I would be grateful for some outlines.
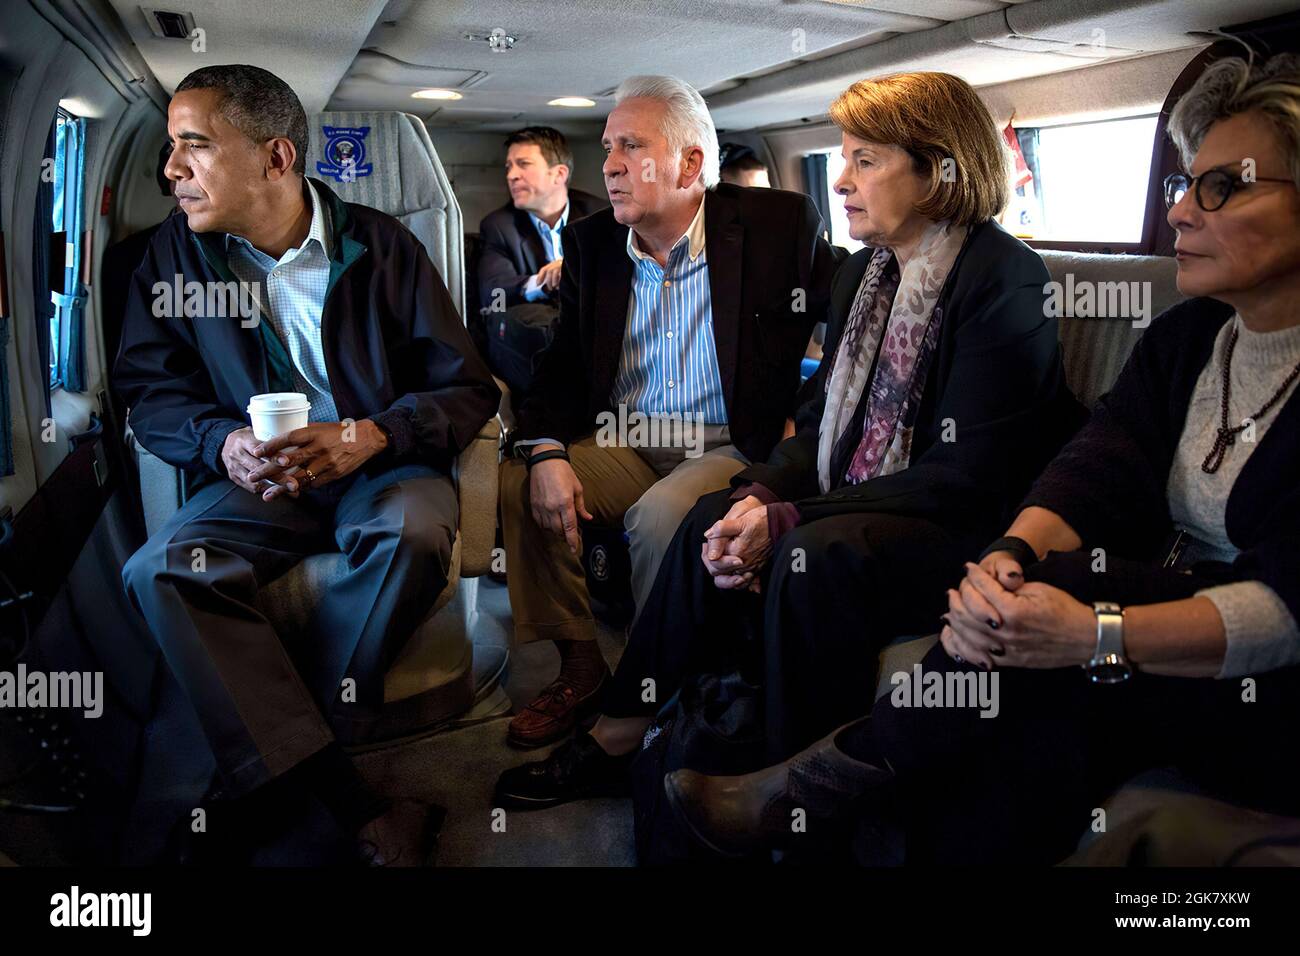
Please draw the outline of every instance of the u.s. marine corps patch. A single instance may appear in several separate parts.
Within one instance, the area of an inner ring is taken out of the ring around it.
[[[323,126],[322,130],[326,138],[324,153],[327,161],[317,162],[316,167],[318,174],[331,176],[339,182],[353,182],[359,178],[369,176],[373,171],[373,165],[365,162],[366,153],[365,139],[371,127],[337,127]]]

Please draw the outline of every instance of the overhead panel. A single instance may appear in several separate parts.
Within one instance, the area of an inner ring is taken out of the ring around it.
[[[570,0],[563,4],[518,2],[514,0],[447,0],[438,3],[392,6],[366,39],[358,64],[343,80],[331,105],[354,105],[359,97],[375,96],[371,108],[411,109],[410,96],[422,81],[416,74],[387,88],[363,83],[364,58],[375,54],[418,67],[481,72],[484,76],[461,101],[438,104],[438,123],[475,115],[525,114],[538,121],[601,119],[612,106],[612,92],[625,77],[642,72],[678,75],[702,90],[725,87],[741,78],[877,40],[883,35],[930,28],[944,21],[901,11],[909,4],[896,3],[897,12],[810,0],[716,0],[707,4],[686,0]],[[548,101],[563,96],[585,96],[597,101],[596,108],[579,110],[548,106]],[[509,50],[498,54],[482,39],[496,30],[515,38]],[[1000,7],[994,0],[962,0],[964,6]],[[428,116],[418,105],[413,112]],[[910,4],[913,11],[928,5]]]
[[[347,72],[372,27],[385,8],[386,0],[300,0],[272,3],[259,0],[153,0],[146,4],[125,0],[109,0],[130,37],[166,92],[170,94],[185,75],[207,64],[246,63],[272,71],[294,88],[308,113],[321,112],[342,76]],[[160,34],[156,12],[180,14],[180,22],[191,28],[191,36],[179,39]]]

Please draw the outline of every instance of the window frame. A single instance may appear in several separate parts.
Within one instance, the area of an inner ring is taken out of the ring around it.
[[[1130,115],[1116,116],[1079,122],[1061,122],[1023,128],[1044,129],[1093,125],[1130,120],[1155,118],[1155,124],[1151,147],[1151,156],[1144,202],[1142,223],[1138,239],[1134,241],[1109,241],[1054,239],[1021,239],[1031,248],[1038,250],[1106,254],[1153,255],[1152,192],[1152,178],[1158,171],[1161,141],[1165,134],[1165,116],[1163,112],[1143,112]]]
[[[1155,255],[1155,236],[1159,222],[1153,222],[1151,198],[1153,183],[1158,174],[1166,119],[1163,113],[1144,112],[1080,122],[1051,123],[1033,128],[1044,129],[1060,126],[1075,126],[1156,117],[1156,124],[1152,145],[1152,157],[1146,192],[1141,235],[1137,241],[1113,241],[1046,239],[1021,239],[1035,250],[1106,254]],[[834,147],[805,149],[799,154],[801,163],[806,157],[816,154],[829,155],[837,151]],[[827,201],[834,201],[828,162]],[[812,196],[812,186],[805,175],[802,187],[808,195]],[[829,233],[833,225],[828,221],[826,225]]]
[[[833,188],[838,176],[831,176],[831,158],[838,158],[843,162],[839,148],[833,146],[807,150],[801,154],[801,164],[809,157],[819,155],[825,157],[826,163],[825,177],[826,193],[821,200],[827,204],[825,222],[828,239],[832,244],[836,244],[834,213],[835,201],[840,198]],[[847,249],[851,255],[863,248],[865,244],[847,237],[856,247],[842,243],[839,247]],[[813,184],[808,182],[805,168],[804,190],[811,196]]]

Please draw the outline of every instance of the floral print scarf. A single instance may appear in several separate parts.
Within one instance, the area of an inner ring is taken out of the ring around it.
[[[828,492],[835,483],[830,472],[832,454],[851,423],[864,393],[869,397],[862,436],[848,466],[845,479],[851,485],[908,468],[913,430],[929,366],[942,324],[942,310],[935,305],[969,230],[943,221],[928,226],[914,255],[901,270],[889,268],[895,256],[889,249],[879,247],[871,257],[851,307],[849,317],[834,354],[826,388],[826,402],[819,433],[818,476],[821,492]]]

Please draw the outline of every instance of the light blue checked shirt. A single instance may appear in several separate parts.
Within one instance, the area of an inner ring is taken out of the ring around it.
[[[561,232],[567,223],[570,207],[568,201],[554,227],[549,226],[546,222],[529,211],[529,217],[540,236],[548,263],[563,257]],[[524,299],[531,302],[540,301],[547,297],[547,292],[538,283],[535,275],[528,279],[523,290]]]
[[[332,396],[321,338],[321,323],[330,270],[330,230],[327,213],[314,186],[307,186],[312,202],[312,217],[308,235],[300,246],[286,251],[278,261],[254,248],[245,238],[226,234],[225,243],[230,269],[241,282],[263,291],[259,302],[264,320],[269,321],[291,359],[294,388],[306,394],[311,404],[309,421],[339,421],[339,416]]]
[[[654,417],[678,413],[706,423],[726,424],[728,420],[714,338],[709,273],[705,248],[704,200],[686,232],[671,249],[665,268],[638,248],[634,234],[629,228],[627,250],[636,265],[619,367],[611,394],[611,403]]]

